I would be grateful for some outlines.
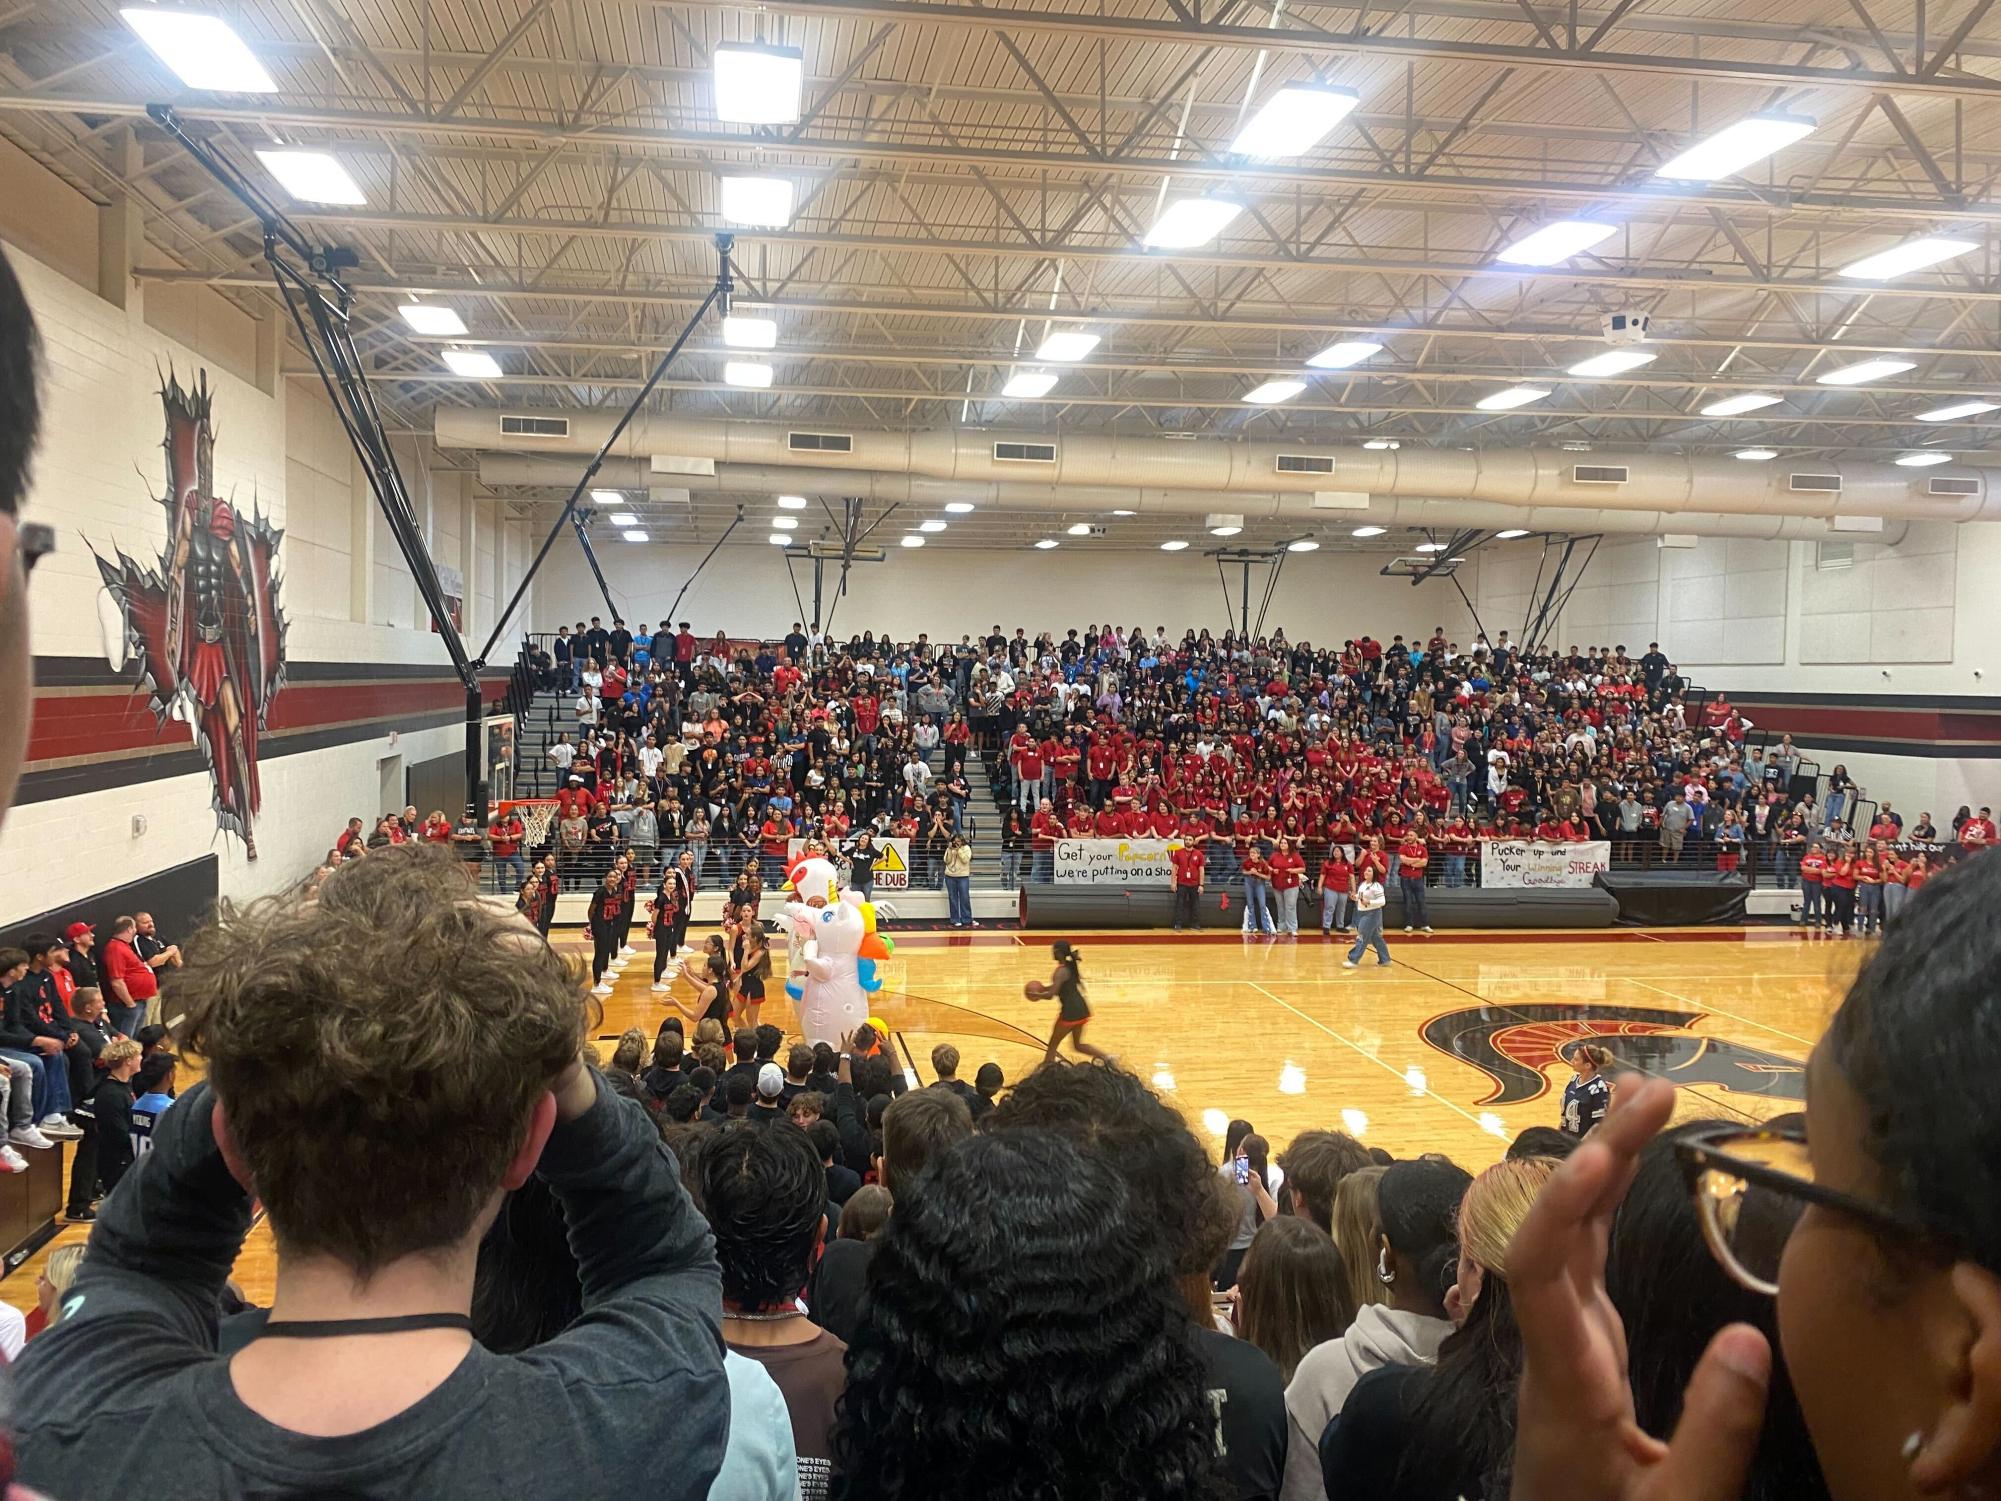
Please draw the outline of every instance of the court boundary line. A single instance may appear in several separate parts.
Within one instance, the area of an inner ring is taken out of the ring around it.
[[[1689,1007],[1715,1014],[1802,1045],[1810,1051],[1816,1045],[1813,1041],[1768,1023],[1760,1022],[1705,1002],[1697,1001],[1651,982],[1633,977],[1623,977],[1630,982]]]

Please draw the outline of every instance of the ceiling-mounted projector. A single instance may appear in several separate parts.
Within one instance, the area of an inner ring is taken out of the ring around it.
[[[1601,331],[1606,342],[1613,345],[1631,345],[1645,342],[1650,328],[1650,314],[1638,311],[1621,311],[1603,314],[1601,318]]]

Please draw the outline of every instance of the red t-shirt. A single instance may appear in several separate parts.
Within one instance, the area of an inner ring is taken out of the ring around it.
[[[504,819],[495,819],[490,828],[493,852],[497,856],[503,858],[516,854],[525,832],[524,825],[519,817],[511,815]],[[449,830],[445,837],[450,838]]]
[[[1295,850],[1276,850],[1270,860],[1272,886],[1278,890],[1293,890],[1303,882],[1306,866],[1305,861]]]
[[[1420,879],[1424,875],[1428,861],[1428,848],[1422,840],[1413,838],[1402,843],[1398,849],[1400,874],[1407,879]]]
[[[1353,885],[1353,869],[1347,861],[1336,857],[1324,862],[1321,869],[1321,880],[1324,889],[1337,893],[1351,892]]]
[[[1803,884],[1822,884],[1827,864],[1824,855],[1808,853],[1801,858],[1799,869],[1799,878]]]
[[[108,983],[123,980],[134,1003],[151,998],[158,994],[157,975],[138,955],[129,940],[113,939],[104,945],[104,977]]]
[[[1184,844],[1171,851],[1170,858],[1173,870],[1174,884],[1179,887],[1193,887],[1201,885],[1204,866],[1203,852],[1199,846]]]

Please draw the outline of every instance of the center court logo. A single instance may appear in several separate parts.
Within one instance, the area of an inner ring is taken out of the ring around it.
[[[1690,1029],[1705,1019],[1704,1013],[1596,1004],[1522,1003],[1462,1009],[1434,1017],[1420,1028],[1424,1042],[1477,1068],[1493,1081],[1493,1089],[1478,1105],[1513,1105],[1537,1099],[1551,1088],[1547,1070],[1563,1061],[1561,1052],[1572,1043],[1587,1038],[1607,1048],[1622,1063],[1665,1077],[1678,1085],[1709,1085],[1737,1093],[1793,1100],[1804,1100],[1804,1063],[1748,1045],[1695,1033]]]

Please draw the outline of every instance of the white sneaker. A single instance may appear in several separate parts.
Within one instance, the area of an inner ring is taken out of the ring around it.
[[[1410,934],[1416,931],[1412,926],[1407,925],[1401,930],[1406,934]]]
[[[28,1162],[11,1146],[0,1145],[0,1171],[11,1174],[27,1171]]]
[[[670,986],[664,982],[656,982],[650,988],[651,993],[656,994],[662,994],[666,993],[670,990]]]
[[[55,1143],[41,1131],[32,1125],[14,1127],[8,1133],[7,1139],[10,1144],[36,1149],[49,1149],[54,1147]]]
[[[83,1131],[69,1122],[63,1115],[56,1114],[37,1123],[38,1128],[47,1136],[65,1139],[81,1139]]]
[[[1356,961],[1349,959],[1344,959],[1342,967],[1348,970],[1354,970],[1359,967]]]
[[[1424,925],[1420,931],[1425,934],[1433,934],[1434,930],[1432,926],[1428,925]]]
[[[613,987],[608,983],[601,983],[593,988],[592,993],[600,997],[609,996],[613,993]]]
[[[636,949],[629,944],[622,947],[619,952],[619,958],[629,958],[636,954]]]

